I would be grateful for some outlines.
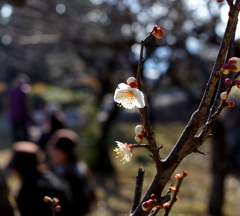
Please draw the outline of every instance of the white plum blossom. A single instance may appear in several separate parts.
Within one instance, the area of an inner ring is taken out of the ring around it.
[[[115,90],[114,101],[120,104],[127,109],[131,109],[135,107],[139,108],[143,108],[145,105],[144,97],[143,93],[139,89],[130,87],[130,86],[124,83],[121,83],[117,86],[119,87]]]
[[[116,142],[118,147],[113,150],[117,153],[117,154],[116,158],[120,157],[122,158],[121,161],[123,161],[123,165],[125,162],[129,162],[131,161],[132,153],[132,149],[131,145],[127,144],[128,143],[123,143],[118,141],[114,141]]]

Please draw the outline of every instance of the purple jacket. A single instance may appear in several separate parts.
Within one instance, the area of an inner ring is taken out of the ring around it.
[[[13,120],[21,121],[29,119],[30,116],[29,109],[27,102],[27,94],[28,94],[30,90],[30,86],[26,84],[23,84],[23,85],[15,87],[9,88],[8,92],[7,90],[8,106],[8,114],[10,119]]]

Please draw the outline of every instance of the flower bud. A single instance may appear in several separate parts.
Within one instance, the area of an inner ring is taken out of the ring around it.
[[[44,196],[44,200],[43,198],[44,202],[51,202],[53,200],[48,196]]]
[[[157,39],[159,39],[163,37],[164,35],[164,30],[159,27],[156,25],[155,24],[153,32],[153,36]]]
[[[232,101],[227,101],[229,102],[225,102],[225,106],[230,108],[234,107],[234,102]]]
[[[222,100],[226,100],[228,97],[228,93],[226,92],[222,92],[220,95],[220,99]]]
[[[55,206],[55,210],[54,208],[55,212],[60,212],[61,211],[61,207],[62,206],[59,205]]]
[[[221,67],[220,75],[227,75],[231,72],[230,71],[229,65],[225,64],[227,65],[223,65],[222,69]]]
[[[129,77],[127,80],[127,84],[132,88],[137,88],[138,86],[138,80],[137,82],[136,78],[132,77]]]
[[[228,66],[229,64],[230,71],[235,72],[240,72],[240,58],[234,57],[233,57],[229,59],[227,63]]]
[[[135,134],[138,135],[143,135],[144,134],[146,130],[145,130],[144,126],[140,125],[137,125],[135,128]]]
[[[164,208],[168,208],[170,205],[170,203],[168,202],[166,203],[164,203],[163,206]]]
[[[182,178],[182,175],[178,174],[177,175],[176,173],[175,178],[180,179]]]
[[[59,199],[57,198],[53,198],[52,201],[54,205],[58,205],[59,203]]]
[[[183,175],[184,177],[188,175],[188,172],[187,171],[183,171]]]
[[[232,84],[231,80],[228,78],[226,78],[225,81],[225,85],[227,86],[231,86]]]
[[[172,186],[169,188],[173,191],[177,191],[177,186],[175,185],[176,186]]]
[[[140,134],[135,136],[135,141],[137,142],[141,142],[143,139],[143,135]]]
[[[151,210],[153,207],[153,199],[152,201],[151,199],[147,201],[142,203],[141,205],[142,209],[142,210],[146,212]]]

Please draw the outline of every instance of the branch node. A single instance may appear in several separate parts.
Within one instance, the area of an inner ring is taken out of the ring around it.
[[[206,154],[202,151],[196,148],[193,152],[196,153],[198,153],[204,155]]]

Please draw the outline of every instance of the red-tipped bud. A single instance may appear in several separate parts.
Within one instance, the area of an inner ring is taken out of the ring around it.
[[[234,107],[234,102],[232,101],[227,101],[229,102],[225,102],[225,106],[230,108]]]
[[[222,2],[225,0],[217,0],[217,2],[221,3]]]
[[[48,196],[44,196],[44,200],[43,198],[44,202],[47,202],[45,203],[50,202],[53,200]]]
[[[141,142],[143,139],[144,138],[143,135],[139,135],[141,134],[135,136],[135,141],[137,142]]]
[[[155,194],[151,194],[151,196],[149,197],[154,198],[155,196]]]
[[[176,186],[171,186],[170,189],[175,192],[176,190],[177,192],[177,186],[175,185]]]
[[[229,65],[225,64],[226,65],[223,65],[222,69],[221,67],[220,75],[228,75],[230,73],[230,69]]]
[[[54,198],[53,197],[52,202],[54,205],[58,205],[59,203],[59,199],[58,198]]]
[[[127,80],[127,84],[132,88],[137,88],[138,87],[138,83],[137,79],[133,77],[129,77]]]
[[[166,203],[164,203],[163,206],[164,208],[168,208],[170,205],[170,203],[168,202]]]
[[[220,95],[220,99],[222,100],[226,100],[228,97],[228,93],[226,92],[222,92]]]
[[[182,175],[178,174],[177,175],[176,173],[175,178],[180,179],[182,178]]]
[[[157,39],[159,39],[163,37],[164,35],[164,30],[159,27],[156,25],[155,24],[153,32],[153,36]]]
[[[55,212],[60,212],[61,211],[61,207],[62,206],[59,205],[55,206],[55,210],[54,208]]]
[[[230,79],[228,78],[226,78],[225,81],[225,85],[228,86],[232,86],[232,83]]]
[[[188,172],[187,171],[183,171],[183,175],[184,177],[188,176]]]
[[[141,206],[142,210],[146,212],[149,211],[153,208],[154,204],[153,199],[152,201],[151,199],[147,201],[142,203]]]
[[[233,57],[229,59],[227,63],[228,64],[231,71],[234,72],[240,72],[240,58],[236,57]]]
[[[138,124],[135,128],[135,134],[138,135],[143,135],[146,131],[144,127],[145,126],[139,125]]]

